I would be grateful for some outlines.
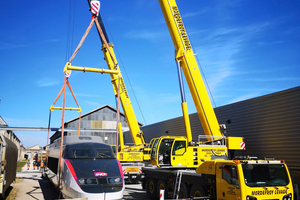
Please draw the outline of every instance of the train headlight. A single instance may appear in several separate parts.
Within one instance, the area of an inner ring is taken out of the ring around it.
[[[92,182],[92,179],[86,179],[86,183],[88,184],[92,184],[93,180]]]
[[[87,179],[82,178],[78,179],[79,186],[80,185],[85,185],[98,184],[96,179]]]
[[[109,184],[115,184],[122,183],[122,179],[119,177],[115,177],[111,178],[108,178],[107,180]]]
[[[82,185],[86,182],[85,181],[83,178],[79,178],[81,179],[78,179],[78,183],[81,185]]]

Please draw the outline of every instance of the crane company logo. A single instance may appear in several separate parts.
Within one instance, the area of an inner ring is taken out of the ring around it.
[[[276,190],[272,190],[256,191],[252,191],[252,195],[257,196],[262,195],[266,195],[281,194],[287,194],[287,190],[282,189],[284,190],[282,190],[278,189]]]
[[[188,49],[191,49],[191,46],[184,26],[178,9],[176,6],[174,6],[172,7],[175,19],[176,20],[177,26],[179,30],[185,46],[187,50]]]

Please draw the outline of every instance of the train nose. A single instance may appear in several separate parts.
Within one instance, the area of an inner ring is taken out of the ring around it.
[[[117,192],[123,190],[123,178],[119,168],[119,162],[115,159],[97,159],[93,160],[89,159],[83,160],[82,158],[80,163],[78,159],[70,160],[70,164],[72,164],[77,181],[78,184],[84,192],[91,193],[107,192],[105,193],[113,192]]]

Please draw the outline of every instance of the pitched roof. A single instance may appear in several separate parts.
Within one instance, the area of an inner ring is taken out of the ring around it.
[[[38,144],[37,144],[33,146],[28,148],[28,150],[39,150],[40,148]]]
[[[116,109],[111,106],[107,104],[103,106],[102,106],[91,111],[82,115],[81,114],[81,118],[90,114],[94,112],[96,112],[106,107],[110,108],[111,109],[116,112],[117,112],[117,109]],[[69,123],[78,119],[79,119],[79,117],[75,117],[77,118],[74,118],[66,122],[65,121],[65,125],[67,123]],[[123,115],[121,116],[125,117],[125,114],[121,112],[120,111],[120,115]],[[143,126],[143,124],[139,122],[138,122],[140,126]]]

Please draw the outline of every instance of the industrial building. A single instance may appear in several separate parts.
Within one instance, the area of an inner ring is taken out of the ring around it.
[[[255,156],[259,158],[272,157],[276,159],[285,160],[290,169],[294,182],[300,184],[300,162],[299,157],[300,147],[299,143],[300,139],[299,129],[300,131],[300,87],[296,87],[290,89],[231,104],[215,108],[215,112],[219,123],[227,125],[227,136],[238,136],[243,137],[246,144],[246,149],[251,156]],[[163,135],[178,136],[185,136],[185,129],[183,117],[176,118],[141,127],[145,137],[146,142],[150,142],[151,138],[159,137]],[[200,121],[197,112],[189,115],[194,140],[197,141],[199,135],[204,135]],[[132,143],[130,132],[125,132],[124,137],[125,143]]]
[[[8,125],[2,117],[0,115],[0,126],[3,127],[0,131],[0,135],[1,134],[5,137],[9,139],[11,141],[17,146],[18,152],[18,160],[22,160],[24,157],[24,151],[25,149],[20,140],[15,134],[12,130],[5,130],[5,127],[9,127]]]
[[[109,105],[105,105],[82,115],[80,121],[80,129],[99,129],[96,131],[83,131],[79,134],[83,135],[100,136],[106,144],[116,144],[116,138],[117,116],[117,110]],[[78,129],[79,117],[74,118],[66,122],[63,127],[73,129]],[[122,122],[122,127],[123,131],[129,131],[128,126],[126,121],[125,116],[121,111],[120,113],[120,117],[119,121]],[[50,138],[50,144],[56,139],[61,137],[61,132],[57,130]],[[77,132],[72,132],[64,131],[64,135],[77,135]],[[138,124],[141,126],[144,124],[140,123]]]

